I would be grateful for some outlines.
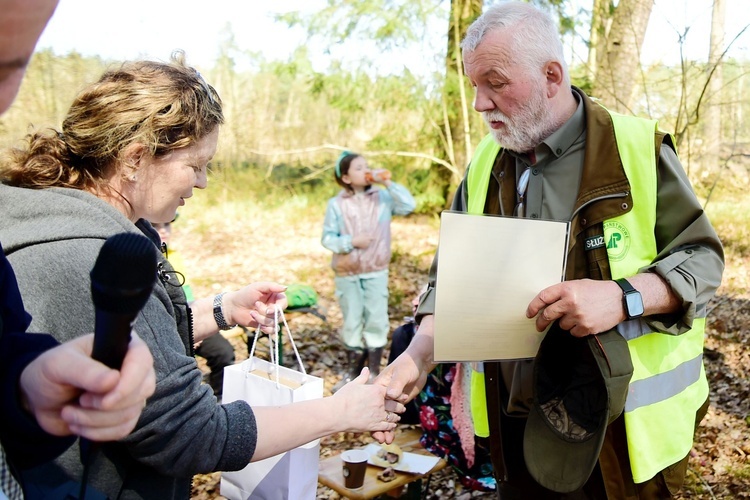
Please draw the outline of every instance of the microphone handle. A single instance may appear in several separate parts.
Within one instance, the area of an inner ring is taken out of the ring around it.
[[[91,357],[111,368],[119,370],[126,355],[131,338],[131,332],[137,313],[123,314],[112,313],[97,308],[95,312],[95,324],[94,343]],[[99,449],[99,444],[82,437],[80,443],[81,460],[84,465],[88,464],[91,458]],[[82,486],[85,487],[85,479]]]
[[[131,338],[132,325],[135,320],[137,312],[134,314],[121,314],[113,313],[97,309],[95,315],[95,332],[92,358],[103,363],[107,366],[114,369],[119,370],[126,355]]]

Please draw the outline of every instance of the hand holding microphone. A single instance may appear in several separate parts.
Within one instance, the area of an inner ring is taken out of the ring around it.
[[[108,238],[101,249],[91,273],[91,285],[92,297],[95,308],[95,328],[92,358],[116,370],[120,369],[130,344],[132,327],[139,312],[146,303],[152,292],[157,276],[156,246],[145,236],[134,233],[121,233]],[[96,448],[89,440],[81,438],[81,459],[85,466]]]
[[[153,244],[144,237],[130,233],[106,241],[93,272],[94,300],[97,304],[96,335],[98,339],[98,359],[107,359],[114,369],[108,368],[91,358],[95,335],[84,335],[46,351],[27,366],[22,373],[19,381],[20,395],[24,406],[36,419],[41,427],[50,434],[60,436],[75,434],[97,441],[120,440],[132,431],[148,398],[155,391],[155,375],[152,356],[146,344],[137,336],[130,341],[130,323],[147,299],[155,280],[156,257]],[[109,340],[106,324],[121,323],[114,331],[120,338]],[[108,344],[113,340],[116,345],[112,350],[116,356],[107,355]],[[123,309],[118,296],[132,297],[125,301],[127,311]],[[135,268],[139,270],[130,276],[121,277]],[[139,290],[134,301],[131,290]]]
[[[74,434],[96,441],[118,440],[129,434],[135,426],[147,399],[153,394],[155,387],[155,375],[152,356],[147,345],[135,335],[130,344],[120,373],[91,359],[94,334],[79,337],[47,351],[30,363],[20,377],[20,394],[25,408],[32,413],[42,428],[51,435],[62,436]]]

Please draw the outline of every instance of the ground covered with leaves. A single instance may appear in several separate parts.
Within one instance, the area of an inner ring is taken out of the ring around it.
[[[321,309],[326,315],[326,321],[309,314],[290,314],[288,320],[298,349],[308,371],[325,379],[326,394],[338,380],[345,363],[345,353],[337,333],[342,320],[334,296],[333,274],[329,267],[330,253],[320,245],[322,213],[301,219],[280,213],[258,213],[252,216],[222,213],[212,216],[194,215],[186,210],[174,227],[174,246],[180,249],[189,268],[188,276],[198,297],[235,288],[252,281],[272,280],[287,284],[297,282],[311,285],[319,292]],[[728,253],[724,283],[710,307],[705,354],[705,364],[711,387],[711,406],[699,429],[691,456],[687,482],[680,498],[721,499],[750,497],[750,299],[747,293],[750,258]],[[409,302],[424,281],[437,243],[439,222],[435,217],[417,216],[396,220],[392,223],[394,256],[390,269],[390,312],[392,331],[410,311]],[[450,467],[432,476],[428,498],[490,498],[495,495],[462,492]],[[350,447],[371,442],[370,435],[342,433],[321,440],[321,456],[326,457]],[[219,499],[219,473],[195,476],[192,499]],[[236,329],[232,338],[238,360],[247,358],[247,347],[241,330]],[[330,489],[319,485],[318,499],[342,498]],[[295,355],[286,342],[284,361],[291,366]]]

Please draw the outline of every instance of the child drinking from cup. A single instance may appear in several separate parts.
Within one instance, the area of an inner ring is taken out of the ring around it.
[[[335,287],[343,318],[341,337],[347,351],[347,363],[340,382],[333,387],[334,392],[357,375],[366,361],[373,378],[379,373],[381,360],[389,329],[388,304],[388,268],[391,256],[391,240],[390,223],[393,215],[408,215],[415,209],[415,201],[406,187],[391,180],[390,172],[386,170],[371,170],[363,156],[345,150],[336,163],[335,180],[343,189],[328,202],[321,243],[333,253],[331,265],[335,273]],[[380,184],[384,188],[375,188],[372,184]]]

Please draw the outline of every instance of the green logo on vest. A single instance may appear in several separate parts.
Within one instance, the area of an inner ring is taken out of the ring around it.
[[[604,238],[606,242],[607,253],[610,261],[622,261],[626,256],[631,244],[631,239],[628,229],[622,223],[615,221],[606,221],[604,224]]]

